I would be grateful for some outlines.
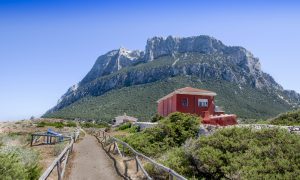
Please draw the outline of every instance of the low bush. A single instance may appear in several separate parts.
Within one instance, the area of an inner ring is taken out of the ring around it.
[[[163,116],[159,115],[160,114],[156,114],[152,117],[151,122],[157,122],[161,120],[162,118],[163,120]]]
[[[104,128],[108,127],[108,124],[106,123],[100,123],[102,122],[98,123],[84,122],[86,123],[80,123],[80,126],[84,128]]]
[[[123,140],[129,144],[135,149],[144,154],[150,156],[157,156],[168,150],[172,147],[177,147],[184,143],[186,139],[196,137],[198,131],[199,125],[199,117],[188,114],[178,113],[173,113],[168,117],[160,120],[158,125],[154,127],[146,129],[140,132],[134,133],[132,135],[124,137]]]
[[[115,129],[118,131],[125,131],[129,133],[135,133],[140,131],[140,127],[132,124],[133,123],[127,122],[129,123],[125,123],[121,125],[117,128]]]
[[[0,153],[0,179],[27,179],[28,174],[26,173],[26,169],[24,165],[20,162],[20,158],[14,154],[10,153],[4,154],[6,153]]]
[[[182,147],[173,149],[159,158],[159,162],[167,166],[181,174],[189,178],[206,179],[297,179],[300,174],[300,140],[298,135],[292,134],[285,130],[279,129],[274,129],[254,130],[247,128],[228,128],[219,130],[212,135],[207,137],[201,137],[198,139],[189,139]],[[152,176],[160,176],[160,172],[155,172]]]
[[[54,126],[56,128],[62,128],[66,125],[64,123],[60,122],[55,122],[55,124],[54,122],[52,126]]]
[[[1,149],[0,154],[0,179],[6,179],[4,180],[15,179],[26,179],[31,180],[38,179],[41,173],[42,168],[38,165],[38,154],[30,150],[28,150],[20,148],[13,148],[11,149]]]
[[[65,124],[67,127],[77,127],[77,124],[75,122],[69,121]]]
[[[38,122],[37,125],[37,127],[45,127],[46,126],[46,122],[42,121],[43,122]]]
[[[127,123],[125,123],[121,125],[116,129],[118,130],[124,130],[130,128],[131,128],[132,124],[129,122]]]
[[[44,127],[49,126],[57,128],[70,127],[75,127],[77,126],[75,122],[70,121],[64,122],[52,122],[42,121],[37,123],[37,127]]]
[[[274,119],[270,121],[270,124],[277,125],[295,126],[297,125],[300,126],[300,110],[296,111],[294,111],[285,113],[280,115]]]

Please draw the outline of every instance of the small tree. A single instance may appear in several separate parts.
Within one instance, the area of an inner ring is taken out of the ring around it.
[[[152,117],[151,122],[157,122],[161,120],[162,118],[163,120],[163,116],[159,115],[160,114],[156,114]]]

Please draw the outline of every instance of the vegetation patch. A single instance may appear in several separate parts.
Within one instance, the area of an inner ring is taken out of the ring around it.
[[[0,179],[22,179],[29,180],[38,179],[41,174],[42,168],[39,166],[38,161],[38,153],[32,150],[19,147],[2,147],[0,150]]]
[[[64,122],[54,122],[42,121],[37,123],[37,127],[45,127],[49,126],[57,128],[70,127],[75,127],[77,126],[75,122],[70,121]]]
[[[188,138],[192,138],[196,137],[199,127],[199,117],[193,115],[180,113],[177,112],[170,115],[170,116],[159,121],[157,126],[150,128],[144,130],[125,137],[123,140],[129,144],[135,149],[140,152],[148,156],[157,156],[168,150],[173,147],[177,147],[183,144]]]
[[[140,131],[140,130],[139,126],[133,125],[132,123],[128,122],[129,123],[125,123],[116,128],[117,131],[124,131],[130,133],[135,133]]]
[[[248,128],[228,128],[219,130],[212,135],[207,137],[201,137],[197,139],[189,139],[183,146],[172,149],[159,158],[159,162],[173,169],[179,173],[189,178],[202,179],[297,179],[300,174],[300,140],[298,135],[292,134],[285,130],[279,129],[273,129],[255,130]],[[153,176],[162,177],[161,172],[157,171],[151,171]]]
[[[270,124],[277,125],[295,126],[300,126],[300,110],[296,111],[293,111],[285,113],[280,115],[274,119],[270,121]]]
[[[137,117],[141,121],[150,121],[151,117],[157,113],[157,105],[156,101],[162,97],[179,88],[189,86],[202,89],[207,89],[217,93],[216,100],[216,104],[224,109],[228,113],[232,113],[237,114],[240,119],[262,119],[273,117],[292,108],[284,101],[278,97],[277,93],[271,93],[265,90],[260,90],[247,86],[239,87],[236,83],[232,83],[220,80],[206,80],[201,81],[196,77],[186,77],[179,76],[140,85],[135,85],[118,89],[112,90],[100,96],[90,96],[83,98],[64,108],[58,111],[45,115],[45,117],[62,118],[68,118],[73,119],[78,118],[98,120],[109,122],[116,116],[126,113],[131,116]]]
[[[82,128],[107,128],[108,126],[108,124],[103,122],[104,123],[98,122],[99,123],[85,122],[81,122],[80,125]]]

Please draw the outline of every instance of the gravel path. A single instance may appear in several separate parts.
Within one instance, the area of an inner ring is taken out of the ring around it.
[[[113,165],[113,161],[107,156],[105,152],[101,147],[101,145],[97,142],[96,138],[90,135],[86,134],[82,141],[81,140],[78,144],[74,144],[74,151],[75,155],[71,169],[70,176],[66,179],[73,180],[117,180],[122,179],[117,173]]]

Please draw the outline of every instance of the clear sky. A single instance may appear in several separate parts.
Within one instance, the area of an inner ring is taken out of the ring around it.
[[[125,47],[129,49],[139,49],[143,50],[147,39],[153,36],[185,36],[210,35],[222,41],[227,45],[237,45],[245,47],[260,59],[264,71],[270,74],[286,89],[292,89],[300,92],[300,63],[299,59],[300,55],[300,4],[296,1],[254,1],[243,1],[225,0],[221,1],[165,0],[134,1],[126,0],[121,1],[111,0],[104,1],[74,0],[0,0],[0,120],[12,120],[28,118],[32,115],[37,116],[41,115],[47,110],[56,104],[61,95],[72,85],[80,81],[91,68],[98,56],[110,50]]]

